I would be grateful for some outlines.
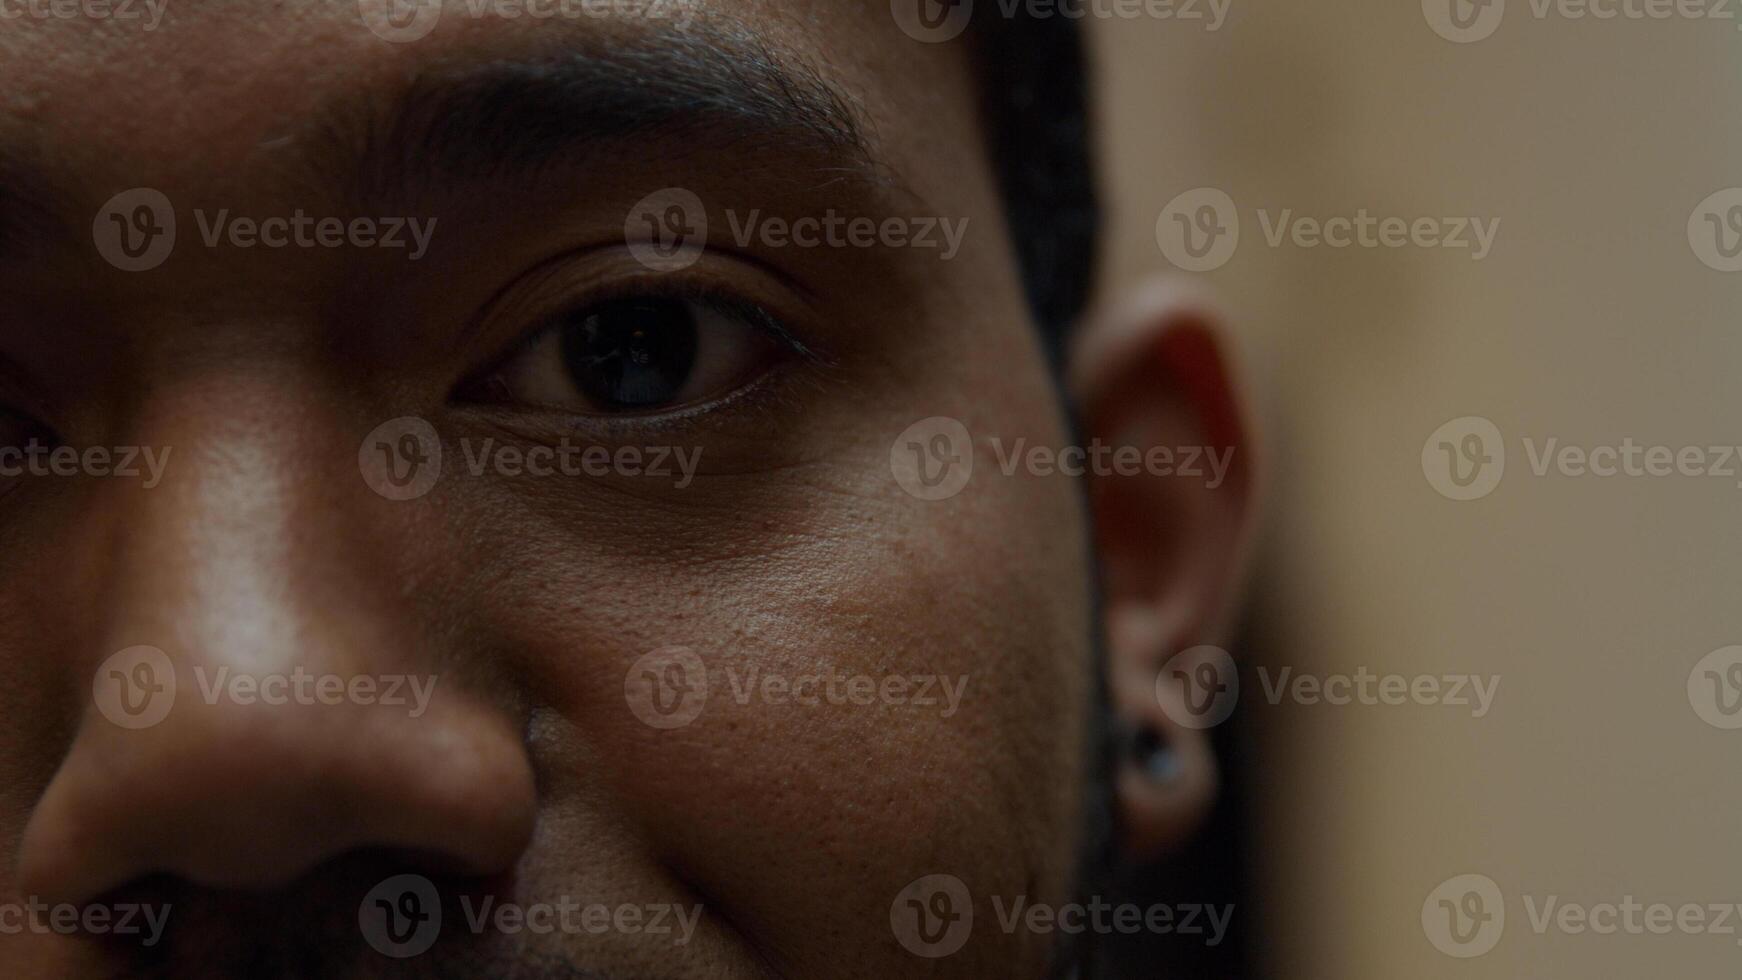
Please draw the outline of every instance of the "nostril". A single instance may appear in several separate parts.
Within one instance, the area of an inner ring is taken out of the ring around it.
[[[159,725],[137,730],[118,727],[92,712],[32,814],[19,853],[19,876],[33,889],[62,901],[82,901],[134,879],[163,872],[214,890],[268,891],[285,887],[336,856],[376,848],[439,874],[490,875],[511,870],[531,840],[537,799],[532,769],[516,729],[495,709],[457,691],[433,701],[419,718],[350,706],[330,708],[181,704]]]
[[[335,976],[344,972],[336,966],[316,970],[310,956],[338,961],[350,953],[363,954],[382,939],[370,924],[380,918],[383,900],[394,914],[405,915],[408,887],[416,891],[423,913],[452,906],[484,908],[513,894],[517,883],[512,873],[481,877],[452,873],[447,855],[396,849],[367,848],[339,855],[270,890],[209,888],[171,874],[154,874],[131,880],[80,903],[77,909],[100,909],[114,920],[126,915],[131,930],[112,929],[100,936],[137,971],[159,963],[184,963],[193,955],[212,965],[255,962],[295,962],[303,965],[300,976]],[[240,967],[203,974],[216,976],[247,975]],[[198,949],[184,948],[197,937]]]

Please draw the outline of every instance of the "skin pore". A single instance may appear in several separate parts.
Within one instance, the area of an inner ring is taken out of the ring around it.
[[[684,28],[622,14],[548,20],[450,14],[427,38],[392,44],[363,27],[356,3],[187,3],[147,35],[119,23],[26,19],[0,25],[0,406],[0,443],[173,447],[160,481],[0,476],[0,807],[0,902],[169,904],[162,942],[28,932],[0,937],[4,975],[670,977],[1042,976],[1059,937],[994,926],[992,898],[1056,905],[1071,900],[1089,787],[1095,575],[1081,487],[1063,475],[1001,474],[980,438],[1058,447],[1075,441],[1024,300],[977,116],[973,67],[958,45],[915,43],[875,4],[719,1]],[[1226,490],[1124,484],[1099,500],[1119,521],[1102,538],[1116,705],[1167,726],[1143,691],[1169,648],[1204,640],[1233,580],[1249,481],[1242,455]],[[1156,294],[1087,326],[1075,381],[1092,423],[1191,444],[1244,442],[1223,364],[1181,337],[1172,297]],[[711,312],[682,395],[643,409],[601,405],[571,382],[554,332],[572,314],[645,299]],[[895,699],[807,705],[711,683],[705,711],[682,727],[654,728],[625,701],[625,676],[650,651],[692,650],[714,676],[967,678],[952,711]],[[199,696],[196,677],[311,674],[434,677],[436,687],[418,716],[382,703],[283,704]],[[686,486],[625,472],[540,479],[461,463],[485,439],[496,447],[680,447],[700,462]],[[465,911],[483,902],[700,907],[688,941],[626,929],[571,933],[468,929]],[[224,218],[418,217],[430,231],[424,254],[362,245],[259,247],[201,233]],[[960,249],[802,246],[730,232],[750,219],[819,217],[839,215],[963,222]],[[445,914],[440,944],[413,958],[383,957],[358,930],[358,905],[383,879],[411,872],[436,884]],[[976,436],[974,482],[947,500],[920,499],[891,476],[891,443],[917,420],[957,418]],[[145,186],[174,202],[179,239],[167,261],[143,273],[119,270],[93,247],[92,220],[116,193]],[[946,958],[917,960],[891,930],[891,900],[932,873],[961,879],[980,918],[970,942]],[[359,475],[359,447],[378,425],[409,416],[432,425],[449,460],[438,484],[413,500],[388,500]],[[159,648],[181,680],[175,708],[155,726],[122,728],[92,703],[93,679],[117,650]],[[646,195],[673,186],[693,192],[707,211],[708,247],[683,269],[650,269],[624,220]],[[1125,797],[1123,812],[1140,851],[1180,839],[1213,782],[1179,731],[1199,782],[1180,798]]]

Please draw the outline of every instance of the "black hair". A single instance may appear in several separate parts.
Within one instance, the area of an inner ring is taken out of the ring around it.
[[[982,86],[983,119],[1026,295],[1050,355],[1057,364],[1070,327],[1082,313],[1093,285],[1099,227],[1087,59],[1079,19],[1057,9],[1048,14],[1027,11],[1022,3],[1008,10],[994,0],[981,0],[971,25]]]
[[[1052,366],[1060,368],[1071,327],[1083,313],[1093,287],[1100,225],[1087,57],[1079,19],[1056,10],[1049,16],[989,0],[981,0],[971,27],[982,90],[982,117],[1026,297]],[[1114,786],[1123,738],[1107,689],[1108,643],[1098,626],[1091,638],[1092,708],[1088,720],[1084,800],[1074,890],[1082,897],[1098,892],[1113,877],[1118,826]],[[1086,980],[1101,972],[1093,940],[1085,935],[1055,948],[1050,976]],[[1098,574],[1088,586],[1096,623],[1102,622]],[[1081,429],[1067,402],[1063,407],[1073,432]]]

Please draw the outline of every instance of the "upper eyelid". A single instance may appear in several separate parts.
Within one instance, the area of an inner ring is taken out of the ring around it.
[[[794,354],[809,359],[816,357],[812,350],[790,331],[778,317],[757,304],[730,296],[722,296],[708,289],[656,289],[635,284],[614,291],[610,290],[582,296],[571,303],[558,307],[559,311],[579,311],[617,299],[644,297],[679,299],[709,306],[716,312],[732,316]],[[519,357],[526,354],[562,325],[554,320],[563,312],[553,312],[539,321],[540,327],[526,331],[511,344],[486,362],[487,366],[466,376],[455,388],[456,393],[477,386],[497,383],[501,373]]]
[[[628,295],[671,295],[747,303],[771,313],[781,329],[775,338],[791,344],[800,353],[827,365],[835,361],[819,341],[804,341],[787,325],[790,318],[801,322],[821,319],[822,298],[815,289],[783,269],[754,254],[736,249],[729,243],[708,246],[702,261],[682,271],[652,272],[635,259],[623,238],[558,249],[531,264],[526,272],[509,280],[483,303],[462,329],[460,346],[470,346],[469,338],[492,331],[491,324],[503,315],[503,309],[521,305],[516,294],[530,280],[535,293],[551,280],[571,279],[589,284],[561,287],[562,300],[533,305],[539,312],[522,319],[530,321],[556,315],[561,309]],[[763,303],[749,295],[762,290],[743,290],[744,295],[734,295],[728,270],[715,269],[714,259],[721,259],[775,283],[797,303]],[[612,262],[623,271],[607,279],[596,266],[576,275],[574,269]],[[786,317],[769,310],[769,306],[797,306],[796,317]]]
[[[684,299],[710,305],[713,309],[742,319],[789,352],[820,366],[833,365],[834,358],[811,342],[769,303],[753,298],[754,289],[737,290],[724,283],[725,273],[694,268],[679,272],[653,273],[635,264],[626,274],[604,279],[595,274],[564,275],[589,256],[604,255],[626,264],[633,263],[620,243],[569,249],[537,263],[532,271],[507,284],[490,298],[464,330],[467,336],[496,332],[490,324],[503,319],[520,321],[514,336],[493,348],[493,354],[479,360],[483,366],[469,372],[456,384],[456,392],[486,380],[557,326],[552,320],[566,312],[613,300],[641,296]],[[735,263],[745,264],[795,294],[803,319],[815,318],[814,292],[777,269],[750,256],[719,249]],[[515,293],[530,280],[531,300]],[[573,285],[551,286],[550,282],[566,280]],[[554,294],[540,299],[539,293]]]

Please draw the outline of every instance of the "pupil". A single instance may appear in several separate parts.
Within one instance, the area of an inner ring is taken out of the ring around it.
[[[587,308],[571,319],[562,331],[562,353],[567,370],[589,400],[604,408],[631,408],[653,406],[672,401],[681,390],[694,365],[697,342],[697,327],[689,304],[677,299],[637,298],[609,302]]]

